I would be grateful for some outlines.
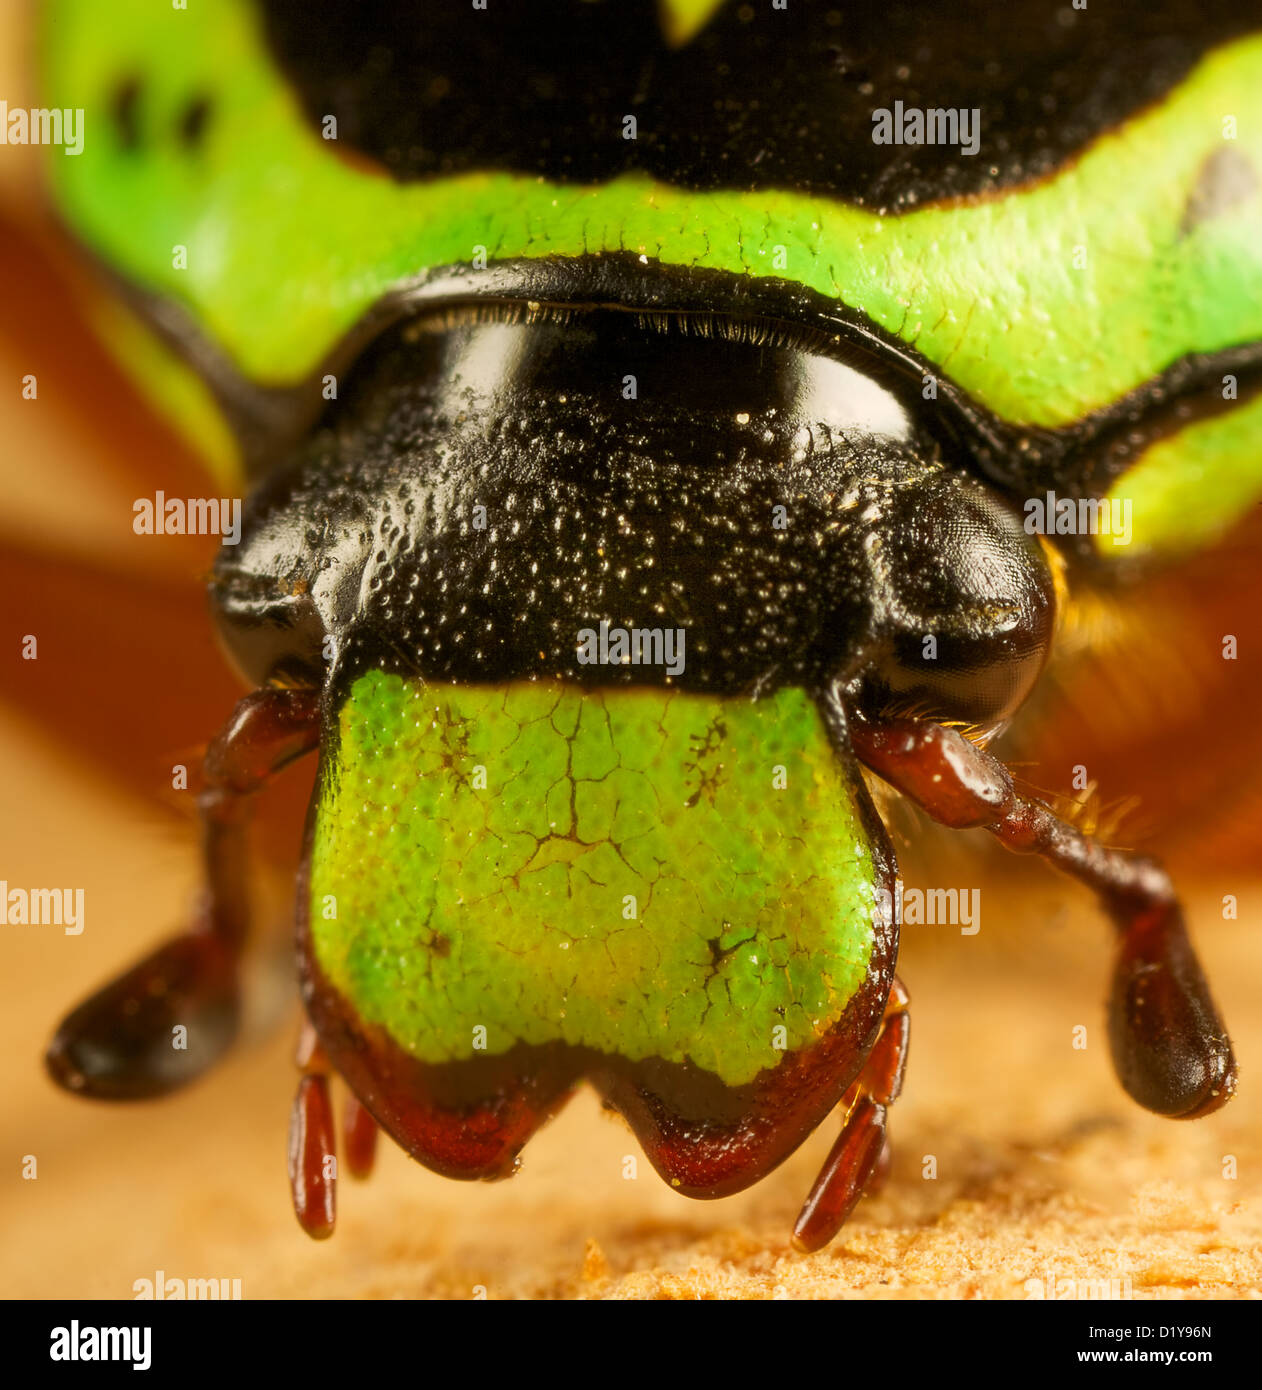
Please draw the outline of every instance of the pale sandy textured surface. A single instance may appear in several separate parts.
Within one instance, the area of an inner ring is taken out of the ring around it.
[[[134,1280],[154,1275],[242,1278],[245,1296],[461,1297],[620,1297],[1023,1297],[1027,1278],[1128,1279],[1134,1297],[1256,1296],[1262,1281],[1262,1089],[1254,1062],[1262,1052],[1262,938],[1256,930],[1257,887],[1215,882],[1188,895],[1201,943],[1242,1059],[1242,1094],[1220,1115],[1188,1125],[1140,1114],[1117,1090],[1103,1048],[1104,927],[1082,898],[1031,863],[1003,881],[1031,889],[1024,908],[1005,885],[984,887],[981,934],[965,939],[944,928],[908,929],[902,970],[913,995],[913,1043],[908,1089],[894,1112],[895,1170],[885,1195],[867,1202],[831,1249],[807,1259],[788,1252],[787,1229],[832,1136],[822,1131],[761,1187],[719,1203],[695,1203],[669,1193],[641,1158],[638,1179],[623,1178],[624,1156],[637,1151],[626,1130],[584,1094],[526,1150],[523,1172],[500,1186],[449,1184],[388,1149],[369,1184],[342,1184],[340,1230],[329,1244],[310,1244],[290,1216],[283,1164],[294,1016],[281,1007],[278,1026],[191,1093],[157,1106],[115,1109],[72,1101],[43,1080],[37,1056],[61,1009],[176,921],[194,870],[190,841],[84,777],[26,730],[0,725],[0,760],[10,792],[0,817],[1,873],[13,883],[61,883],[73,861],[88,893],[87,930],[77,939],[46,928],[4,928],[5,1008],[0,1019],[0,1083],[3,1087],[0,1294],[130,1297]],[[977,882],[987,863],[956,855],[946,882]],[[1215,921],[1220,893],[1240,893],[1241,923]],[[38,1156],[38,1180],[20,1178],[24,1154]],[[1089,1029],[1085,1052],[1069,1045],[1076,1024]],[[925,1154],[937,1156],[937,1180],[921,1177]],[[1223,1177],[1225,1156],[1235,1155],[1238,1178]]]

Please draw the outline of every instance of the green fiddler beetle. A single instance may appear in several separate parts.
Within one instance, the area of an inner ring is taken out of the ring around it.
[[[699,0],[433,4],[223,0],[184,7],[50,0],[43,21],[43,101],[86,113],[81,154],[50,153],[50,182],[61,216],[148,326],[136,370],[245,503],[240,543],[223,545],[209,587],[217,629],[251,689],[208,750],[201,799],[207,891],[194,925],[68,1015],[47,1056],[56,1081],[87,1096],[131,1098],[169,1093],[207,1068],[233,1041],[247,909],[243,884],[245,806],[269,773],[309,750],[320,755],[298,893],[297,952],[307,1018],[289,1156],[298,1219],[317,1237],[333,1229],[331,1072],[355,1093],[345,1142],[363,1168],[378,1125],[420,1162],[452,1178],[498,1178],[583,1079],[626,1118],[662,1178],[691,1197],[725,1196],[763,1178],[839,1107],[844,1124],[794,1229],[799,1248],[823,1246],[880,1176],[908,1046],[908,997],[896,977],[898,869],[864,776],[882,779],[949,827],[983,827],[1093,887],[1117,932],[1108,1035],[1121,1084],[1143,1107],[1174,1118],[1207,1114],[1233,1095],[1236,1065],[1168,878],[1157,863],[1101,845],[1022,792],[989,748],[1035,685],[1077,584],[1171,556],[1224,533],[1262,493],[1262,31],[1237,11],[1185,3],[787,5]],[[1129,545],[1098,523],[1124,504]]]

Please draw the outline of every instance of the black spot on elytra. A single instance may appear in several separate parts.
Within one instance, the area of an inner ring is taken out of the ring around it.
[[[135,150],[140,144],[139,111],[139,99],[142,85],[139,76],[131,76],[123,81],[116,87],[111,103],[111,114],[122,147],[129,151]]]
[[[179,123],[179,134],[181,142],[190,150],[198,148],[203,142],[208,121],[213,109],[213,100],[208,96],[203,94],[191,100],[183,110]]]

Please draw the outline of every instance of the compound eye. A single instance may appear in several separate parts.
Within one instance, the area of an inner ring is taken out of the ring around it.
[[[1049,565],[1036,539],[1026,534],[1017,511],[971,478],[947,473],[902,493],[883,520],[876,653],[853,689],[859,712],[868,718],[917,717],[993,731],[1002,726],[1025,699],[1045,664],[1055,621],[1055,589]]]
[[[226,574],[220,566],[212,583],[212,610],[220,639],[234,666],[251,686],[258,688],[271,684],[310,687],[322,685],[328,667],[325,658],[325,626],[310,593],[286,593],[281,586],[250,575]]]
[[[322,686],[329,672],[328,634],[339,613],[338,604],[353,600],[362,566],[363,540],[353,533],[322,559],[313,559],[308,542],[322,522],[299,478],[281,476],[265,482],[246,503],[239,544],[220,547],[209,588],[210,605],[221,642],[234,665],[251,685]]]

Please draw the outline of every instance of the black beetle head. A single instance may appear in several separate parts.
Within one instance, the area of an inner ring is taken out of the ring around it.
[[[417,320],[384,336],[364,357],[321,427],[250,499],[241,545],[221,552],[212,589],[218,622],[237,663],[252,681],[322,682],[333,664],[346,677],[373,666],[459,683],[547,678],[590,684],[667,683],[720,693],[841,683],[864,711],[911,708],[935,718],[993,726],[1023,699],[1041,665],[1053,622],[1052,583],[1041,553],[1002,498],[940,456],[939,444],[879,364],[798,340],[776,325],[593,310],[487,309]],[[582,633],[609,630],[683,632],[683,663],[591,665],[582,660]]]

